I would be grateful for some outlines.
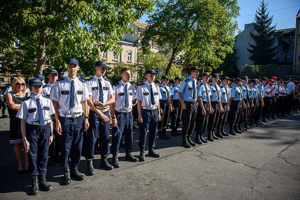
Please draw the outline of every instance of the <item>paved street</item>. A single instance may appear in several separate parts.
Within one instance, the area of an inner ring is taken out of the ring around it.
[[[146,157],[146,162],[131,163],[124,160],[124,149],[121,149],[120,158],[121,168],[110,171],[99,170],[100,157],[98,154],[94,163],[96,174],[80,182],[75,180],[68,186],[64,186],[62,182],[62,171],[58,163],[48,169],[48,179],[53,188],[50,192],[41,191],[33,198],[42,199],[173,199],[251,199],[300,199],[300,114],[288,118],[275,121],[242,134],[204,145],[189,149],[181,148],[181,137],[177,137],[164,141],[157,139],[157,151],[163,156],[158,159]],[[9,145],[9,120],[0,118],[0,199],[27,199],[33,197],[29,195],[31,186],[29,174],[17,174],[17,160],[13,151],[13,145]],[[79,168],[82,173],[85,169],[86,162],[83,157]],[[134,142],[135,149],[134,155],[138,156],[137,140]],[[139,133],[135,133],[136,140]]]

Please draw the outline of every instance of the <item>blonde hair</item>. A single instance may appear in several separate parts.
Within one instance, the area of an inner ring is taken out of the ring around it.
[[[18,81],[24,83],[25,84],[22,91],[24,94],[26,91],[26,85],[24,79],[20,77],[17,77],[13,80],[12,85],[12,90],[15,94],[17,92],[16,88],[16,84]]]

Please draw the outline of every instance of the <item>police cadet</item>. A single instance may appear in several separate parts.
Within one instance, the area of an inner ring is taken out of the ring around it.
[[[231,93],[231,89],[235,86],[235,79],[231,79],[230,82],[230,91]],[[228,112],[227,121],[228,124],[230,121],[231,113],[230,115],[231,111],[231,108]],[[230,106],[230,102],[229,100],[229,104]]]
[[[178,90],[177,93],[182,106],[183,111],[182,112],[182,127],[183,125],[182,132],[183,141],[182,145],[187,148],[197,145],[191,140],[191,136],[194,130],[197,113],[197,89],[196,80],[194,80],[198,77],[199,73],[199,68],[197,67],[191,67],[191,71],[190,76],[183,81]]]
[[[257,113],[257,108],[259,104],[259,93],[258,89],[256,85],[257,85],[257,83],[256,79],[252,79],[250,82],[250,84],[252,92],[252,96],[253,100],[252,98],[253,105],[251,109],[251,114],[249,118],[249,123],[250,127],[254,128],[254,127],[258,126],[256,124],[255,118]]]
[[[171,105],[170,98],[171,94],[171,90],[168,85],[167,87],[168,79],[170,79],[166,76],[162,76],[161,79],[161,80],[160,90],[162,97],[160,100],[160,107],[162,111],[162,116],[161,114],[162,120],[158,122],[159,138],[164,140],[170,138],[166,135],[166,131],[168,124],[169,120],[170,112],[173,107],[173,105]]]
[[[242,86],[243,96],[243,101],[245,102],[246,106],[246,107],[242,109],[241,119],[240,120],[238,126],[238,130],[243,131],[249,130],[250,128],[247,123],[248,123],[251,115],[251,110],[253,106],[252,90],[248,84],[248,78],[249,77],[245,76],[242,78],[243,82]]]
[[[171,104],[173,108],[171,114],[171,121],[172,135],[175,136],[180,135],[177,130],[178,127],[180,122],[181,116],[182,111],[181,104],[180,100],[179,100],[177,92],[181,84],[182,80],[180,77],[175,77],[175,83],[173,87],[171,89],[171,99],[170,97]]]
[[[45,83],[44,80],[45,82],[45,76],[41,75],[43,74],[38,74],[35,76],[35,78],[39,78],[42,82],[44,87]]]
[[[52,99],[55,110],[56,128],[56,132],[60,135],[59,140],[61,152],[61,166],[64,172],[64,176],[63,180],[65,185],[71,184],[69,164],[69,154],[71,159],[71,176],[78,180],[84,180],[84,175],[80,174],[78,170],[82,149],[83,136],[83,132],[88,129],[89,125],[88,118],[88,109],[87,100],[89,99],[86,85],[84,77],[76,76],[79,69],[79,63],[74,57],[68,61],[67,65],[68,75],[64,78],[56,81],[51,91],[50,95],[50,99]]]
[[[139,138],[140,156],[139,161],[145,161],[145,149],[148,129],[149,131],[149,139],[148,143],[149,147],[148,156],[155,157],[159,157],[161,156],[154,151],[156,134],[158,125],[158,121],[161,121],[160,107],[159,100],[162,98],[159,87],[153,83],[155,76],[156,72],[153,70],[147,70],[146,75],[147,81],[139,85],[137,90],[136,97],[138,101],[138,120],[140,124],[140,134]]]
[[[60,149],[59,144],[59,138],[55,130],[53,132],[53,141],[50,146],[49,149],[49,157],[48,166],[50,166],[54,165],[55,161],[55,158],[58,162],[59,160],[59,153]],[[58,77],[58,73],[55,69],[51,69],[48,73],[47,77],[49,81],[46,85],[43,86],[42,91],[42,96],[49,98],[50,96],[51,91],[54,84],[57,81]],[[53,127],[55,127],[56,126],[55,121],[55,117],[56,116],[52,115],[52,119]]]
[[[211,104],[213,111],[209,116],[208,124],[207,128],[208,136],[208,141],[210,141],[212,142],[219,139],[214,133],[215,130],[219,121],[220,115],[220,114],[224,112],[224,110],[221,101],[221,90],[218,84],[217,83],[219,79],[219,75],[217,74],[213,74],[212,77],[213,82],[212,83],[210,87],[211,91]]]
[[[259,126],[263,125],[263,123],[259,121],[262,116],[262,110],[265,105],[265,103],[264,96],[265,98],[264,86],[267,82],[267,78],[266,77],[262,77],[260,80],[260,82],[257,87],[259,91],[259,97],[260,101],[259,105],[257,109],[257,113],[255,121],[256,121]]]
[[[197,87],[198,100],[199,104],[197,113],[196,122],[196,129],[195,127],[196,134],[196,138],[195,143],[200,144],[207,143],[207,140],[204,139],[203,136],[207,127],[209,118],[209,114],[213,112],[213,110],[211,104],[211,90],[209,84],[208,86],[208,82],[210,75],[209,73],[205,72],[202,76],[202,81]]]
[[[268,121],[269,123],[270,117],[270,110],[272,106],[273,100],[273,92],[275,89],[275,87],[273,87],[273,81],[274,80],[270,79],[268,80],[268,84],[266,84],[264,88],[265,94],[265,105],[263,111],[263,122],[267,123]]]
[[[278,91],[279,95],[277,96],[279,96],[278,101],[278,105],[277,116],[278,118],[282,118],[284,114],[283,109],[284,111],[284,104],[285,104],[284,100],[284,96],[286,93],[284,90],[283,84],[282,82],[282,78],[278,77],[277,82],[278,80]]]
[[[47,191],[49,191],[52,187],[46,181],[47,166],[48,156],[48,147],[51,143],[53,138],[53,126],[52,122],[51,117],[55,112],[51,99],[46,98],[41,95],[42,89],[42,81],[38,78],[32,78],[29,82],[32,92],[31,96],[23,100],[21,104],[20,108],[16,116],[21,119],[21,129],[25,152],[29,154],[29,172],[31,177],[32,183],[31,193],[34,195],[39,192],[39,187]]]
[[[277,120],[277,112],[279,104],[278,105],[279,99],[279,89],[278,78],[275,76],[274,76],[270,79],[274,80],[273,85],[274,88],[275,86],[275,90],[273,92],[273,101],[271,111],[271,116],[273,120]]]
[[[221,90],[221,101],[224,111],[224,112],[220,114],[220,117],[217,128],[217,134],[216,136],[220,138],[223,138],[223,136],[228,136],[228,132],[227,134],[224,129],[226,120],[228,115],[228,111],[230,110],[229,102],[230,104],[229,100],[231,96],[231,91],[229,87],[228,88],[228,83],[229,77],[225,76],[222,79],[222,84],[220,88]]]
[[[89,175],[94,175],[94,170],[93,166],[94,152],[95,144],[98,137],[98,131],[99,133],[101,152],[101,160],[100,167],[109,170],[113,169],[113,166],[107,162],[107,158],[110,153],[109,149],[110,121],[110,117],[109,108],[115,101],[114,92],[110,83],[104,76],[106,72],[107,66],[105,62],[101,61],[96,61],[95,66],[96,73],[94,76],[87,80],[87,86],[89,97],[88,104],[91,108],[89,118],[90,127],[88,130],[88,134],[86,140],[86,152],[85,157],[87,161],[87,169]],[[116,168],[119,166],[117,158],[117,152],[113,152],[114,154],[113,164]],[[115,116],[113,116],[113,120],[116,120]]]
[[[130,70],[128,66],[121,67],[121,74],[122,80],[117,83],[113,86],[113,89],[115,97],[115,103],[110,105],[110,109],[111,115],[113,119],[112,124],[114,130],[113,133],[118,133],[112,135],[112,145],[111,150],[114,156],[114,167],[119,167],[117,159],[117,155],[119,152],[120,143],[122,135],[126,136],[125,137],[125,147],[126,155],[125,159],[132,162],[137,162],[139,159],[131,155],[133,143],[133,120],[132,103],[135,95],[135,88],[130,82],[131,74]]]
[[[238,125],[237,122],[240,117],[238,115],[242,109],[243,105],[245,108],[245,102],[243,102],[243,94],[242,89],[239,85],[241,84],[241,80],[240,78],[236,78],[235,80],[235,84],[232,88],[231,90],[230,105],[231,112],[230,113],[230,129],[229,134],[234,135],[236,135],[236,129]],[[242,132],[237,132],[240,133]]]

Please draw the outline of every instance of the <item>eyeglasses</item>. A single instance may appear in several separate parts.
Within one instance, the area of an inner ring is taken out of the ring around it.
[[[16,83],[17,86],[25,86],[25,83]]]

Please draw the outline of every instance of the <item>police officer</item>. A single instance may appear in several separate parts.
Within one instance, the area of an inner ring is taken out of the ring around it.
[[[181,107],[181,103],[178,96],[177,92],[181,84],[182,80],[180,77],[175,77],[175,83],[173,87],[171,89],[171,99],[170,97],[171,104],[173,107],[171,114],[171,121],[172,135],[175,136],[180,135],[180,133],[178,133],[177,129],[179,125],[181,117],[182,109]]]
[[[149,147],[148,156],[155,157],[159,157],[161,156],[154,151],[155,143],[155,139],[158,125],[158,121],[161,121],[160,107],[159,100],[162,98],[159,87],[153,83],[155,76],[156,72],[153,70],[147,70],[146,75],[147,81],[139,85],[137,90],[136,97],[138,101],[138,120],[140,123],[140,133],[139,142],[140,152],[140,156],[139,161],[145,161],[145,150],[147,133],[149,129],[149,139],[148,143]]]
[[[230,105],[231,112],[230,113],[230,129],[229,134],[234,135],[236,135],[236,129],[238,125],[237,122],[239,117],[238,115],[242,109],[242,107],[246,108],[245,102],[243,102],[243,92],[240,86],[238,85],[241,85],[241,80],[240,78],[236,78],[235,80],[235,84],[232,88],[231,90]]]
[[[170,138],[166,135],[166,131],[168,124],[169,120],[170,112],[173,106],[170,101],[171,91],[171,90],[168,85],[167,87],[168,79],[170,79],[166,76],[162,76],[161,81],[160,90],[162,97],[160,100],[160,107],[162,111],[162,120],[158,122],[159,138],[164,140]]]
[[[37,78],[32,78],[29,82],[32,92],[31,96],[23,100],[21,104],[20,108],[16,116],[21,119],[21,128],[22,136],[25,152],[29,154],[29,172],[31,177],[32,183],[31,193],[34,195],[39,192],[39,187],[43,188],[44,190],[49,191],[52,187],[46,181],[47,166],[48,156],[48,147],[51,143],[53,138],[53,129],[51,117],[55,112],[51,99],[45,98],[41,95],[42,89],[42,84],[41,80]]]
[[[221,90],[218,84],[217,83],[219,79],[219,75],[217,74],[213,74],[212,77],[212,81],[213,81],[210,87],[211,91],[211,104],[213,111],[214,112],[209,115],[209,120],[207,128],[208,136],[208,141],[210,141],[212,142],[219,139],[214,133],[215,130],[219,121],[220,115],[220,114],[224,112],[224,110],[221,101]]]
[[[79,63],[74,57],[68,61],[67,69],[69,74],[63,79],[56,81],[51,91],[50,95],[50,99],[52,99],[56,113],[55,112],[56,126],[56,131],[60,136],[61,162],[61,166],[64,171],[64,176],[63,180],[65,185],[71,184],[69,164],[68,165],[69,158],[69,154],[71,159],[71,176],[78,180],[84,180],[84,175],[80,174],[78,170],[78,166],[80,162],[82,148],[83,136],[83,132],[88,129],[89,125],[88,118],[88,108],[87,101],[89,98],[84,76],[82,77],[76,76],[79,69]]]
[[[195,143],[200,144],[207,143],[207,140],[204,139],[203,136],[207,127],[209,118],[209,114],[213,112],[213,110],[211,104],[211,90],[209,84],[208,86],[208,82],[210,75],[208,72],[204,72],[202,76],[202,81],[197,87],[198,100],[199,104],[197,113],[196,122],[196,129],[195,127],[196,133],[196,138]]]
[[[255,128],[256,126],[255,117],[257,113],[257,108],[259,104],[259,93],[258,89],[256,85],[257,85],[257,83],[256,79],[252,79],[250,82],[252,97],[253,106],[252,106],[251,110],[251,114],[249,118],[249,124],[251,128]]]
[[[237,132],[249,130],[250,128],[247,123],[249,122],[249,119],[251,115],[251,110],[254,105],[253,106],[252,91],[250,87],[249,85],[248,87],[248,78],[249,77],[245,76],[242,78],[243,82],[242,86],[243,96],[243,101],[244,101],[246,105],[245,110],[243,107],[241,116],[242,118],[241,120],[240,118],[240,123],[238,125],[237,130],[238,128]]]
[[[228,132],[227,134],[224,129],[226,120],[228,115],[228,113],[229,109],[230,111],[229,100],[231,96],[230,92],[231,92],[230,88],[228,86],[229,77],[225,76],[222,79],[222,84],[220,88],[221,90],[221,101],[224,111],[224,112],[220,114],[220,117],[217,128],[217,134],[216,136],[220,138],[223,138],[223,136],[228,136]]]
[[[158,86],[162,85],[161,84],[161,81],[157,79],[153,82]]]
[[[278,93],[279,93],[278,97],[279,95],[278,102],[279,100],[278,105],[277,116],[278,118],[282,118],[284,114],[283,115],[284,105],[284,96],[285,94],[283,85],[282,80],[279,76],[278,79]]]
[[[231,89],[235,86],[235,79],[231,79],[230,82],[230,91],[231,93]],[[229,124],[231,115],[230,112],[231,114],[231,108],[228,112],[227,121]],[[230,106],[230,100],[229,102],[229,108]]]
[[[266,77],[262,77],[260,80],[260,82],[257,87],[259,91],[259,97],[260,101],[259,105],[257,109],[256,119],[255,120],[257,125],[261,126],[262,125],[264,124],[260,122],[260,119],[262,115],[262,110],[265,105],[264,104],[265,100],[264,99],[265,95],[264,88],[264,84],[266,84],[267,80],[267,78]]]
[[[110,120],[109,108],[115,101],[114,92],[110,83],[104,76],[106,72],[107,66],[105,62],[101,61],[96,61],[95,66],[96,74],[87,81],[87,86],[89,93],[89,97],[88,104],[91,108],[89,118],[90,128],[89,128],[86,140],[87,141],[86,148],[86,152],[85,157],[87,161],[87,168],[89,176],[94,174],[93,162],[94,156],[94,149],[98,134],[99,133],[101,152],[101,160],[100,167],[109,170],[113,169],[113,167],[119,167],[117,156],[117,152],[113,152],[113,166],[107,162],[107,158],[110,153],[109,148]],[[112,120],[116,120],[115,116],[112,116]]]
[[[191,140],[191,136],[193,132],[195,126],[195,122],[197,114],[197,89],[196,80],[194,80],[198,77],[199,73],[199,68],[197,67],[191,67],[191,71],[190,76],[183,81],[179,88],[177,92],[183,110],[182,113],[182,127],[183,125],[182,132],[183,141],[182,145],[187,148],[190,148],[192,144],[192,146],[196,146],[196,144]]]
[[[55,158],[58,162],[59,160],[59,150],[60,152],[58,135],[54,129],[53,134],[53,141],[50,146],[49,149],[49,157],[48,166],[50,166],[54,165],[55,161]],[[46,85],[43,86],[42,91],[42,96],[49,98],[50,96],[51,91],[54,84],[57,81],[58,77],[58,73],[55,69],[51,69],[48,73],[48,75],[47,77],[49,81]],[[52,115],[53,128],[54,127],[56,126],[55,121],[55,117],[56,116]]]
[[[115,103],[110,106],[111,115],[113,119],[112,122],[113,129],[112,133],[118,133],[112,135],[112,145],[111,150],[114,156],[114,159],[117,159],[117,155],[119,152],[120,143],[122,135],[126,136],[125,137],[125,145],[126,155],[125,159],[129,161],[135,162],[139,159],[131,155],[133,143],[133,122],[132,103],[134,98],[135,88],[130,82],[131,74],[130,70],[128,66],[121,67],[121,74],[122,80],[115,84],[113,88],[115,99]],[[119,167],[119,165],[115,165],[119,162],[114,161],[114,167]]]
[[[274,76],[270,79],[274,80],[273,85],[274,88],[275,86],[275,89],[273,93],[273,101],[271,111],[271,116],[273,120],[277,120],[277,111],[279,106],[278,101],[279,103],[279,89],[278,78],[275,76]]]
[[[42,82],[44,87],[45,83],[45,76],[42,75],[42,74],[38,74],[34,77],[37,78],[39,78]]]
[[[273,82],[275,82],[271,79],[268,80],[268,84],[266,84],[264,88],[265,94],[265,105],[263,111],[263,122],[265,122],[266,123],[270,121],[270,109],[272,108],[274,89],[275,91],[275,87],[273,87]]]

